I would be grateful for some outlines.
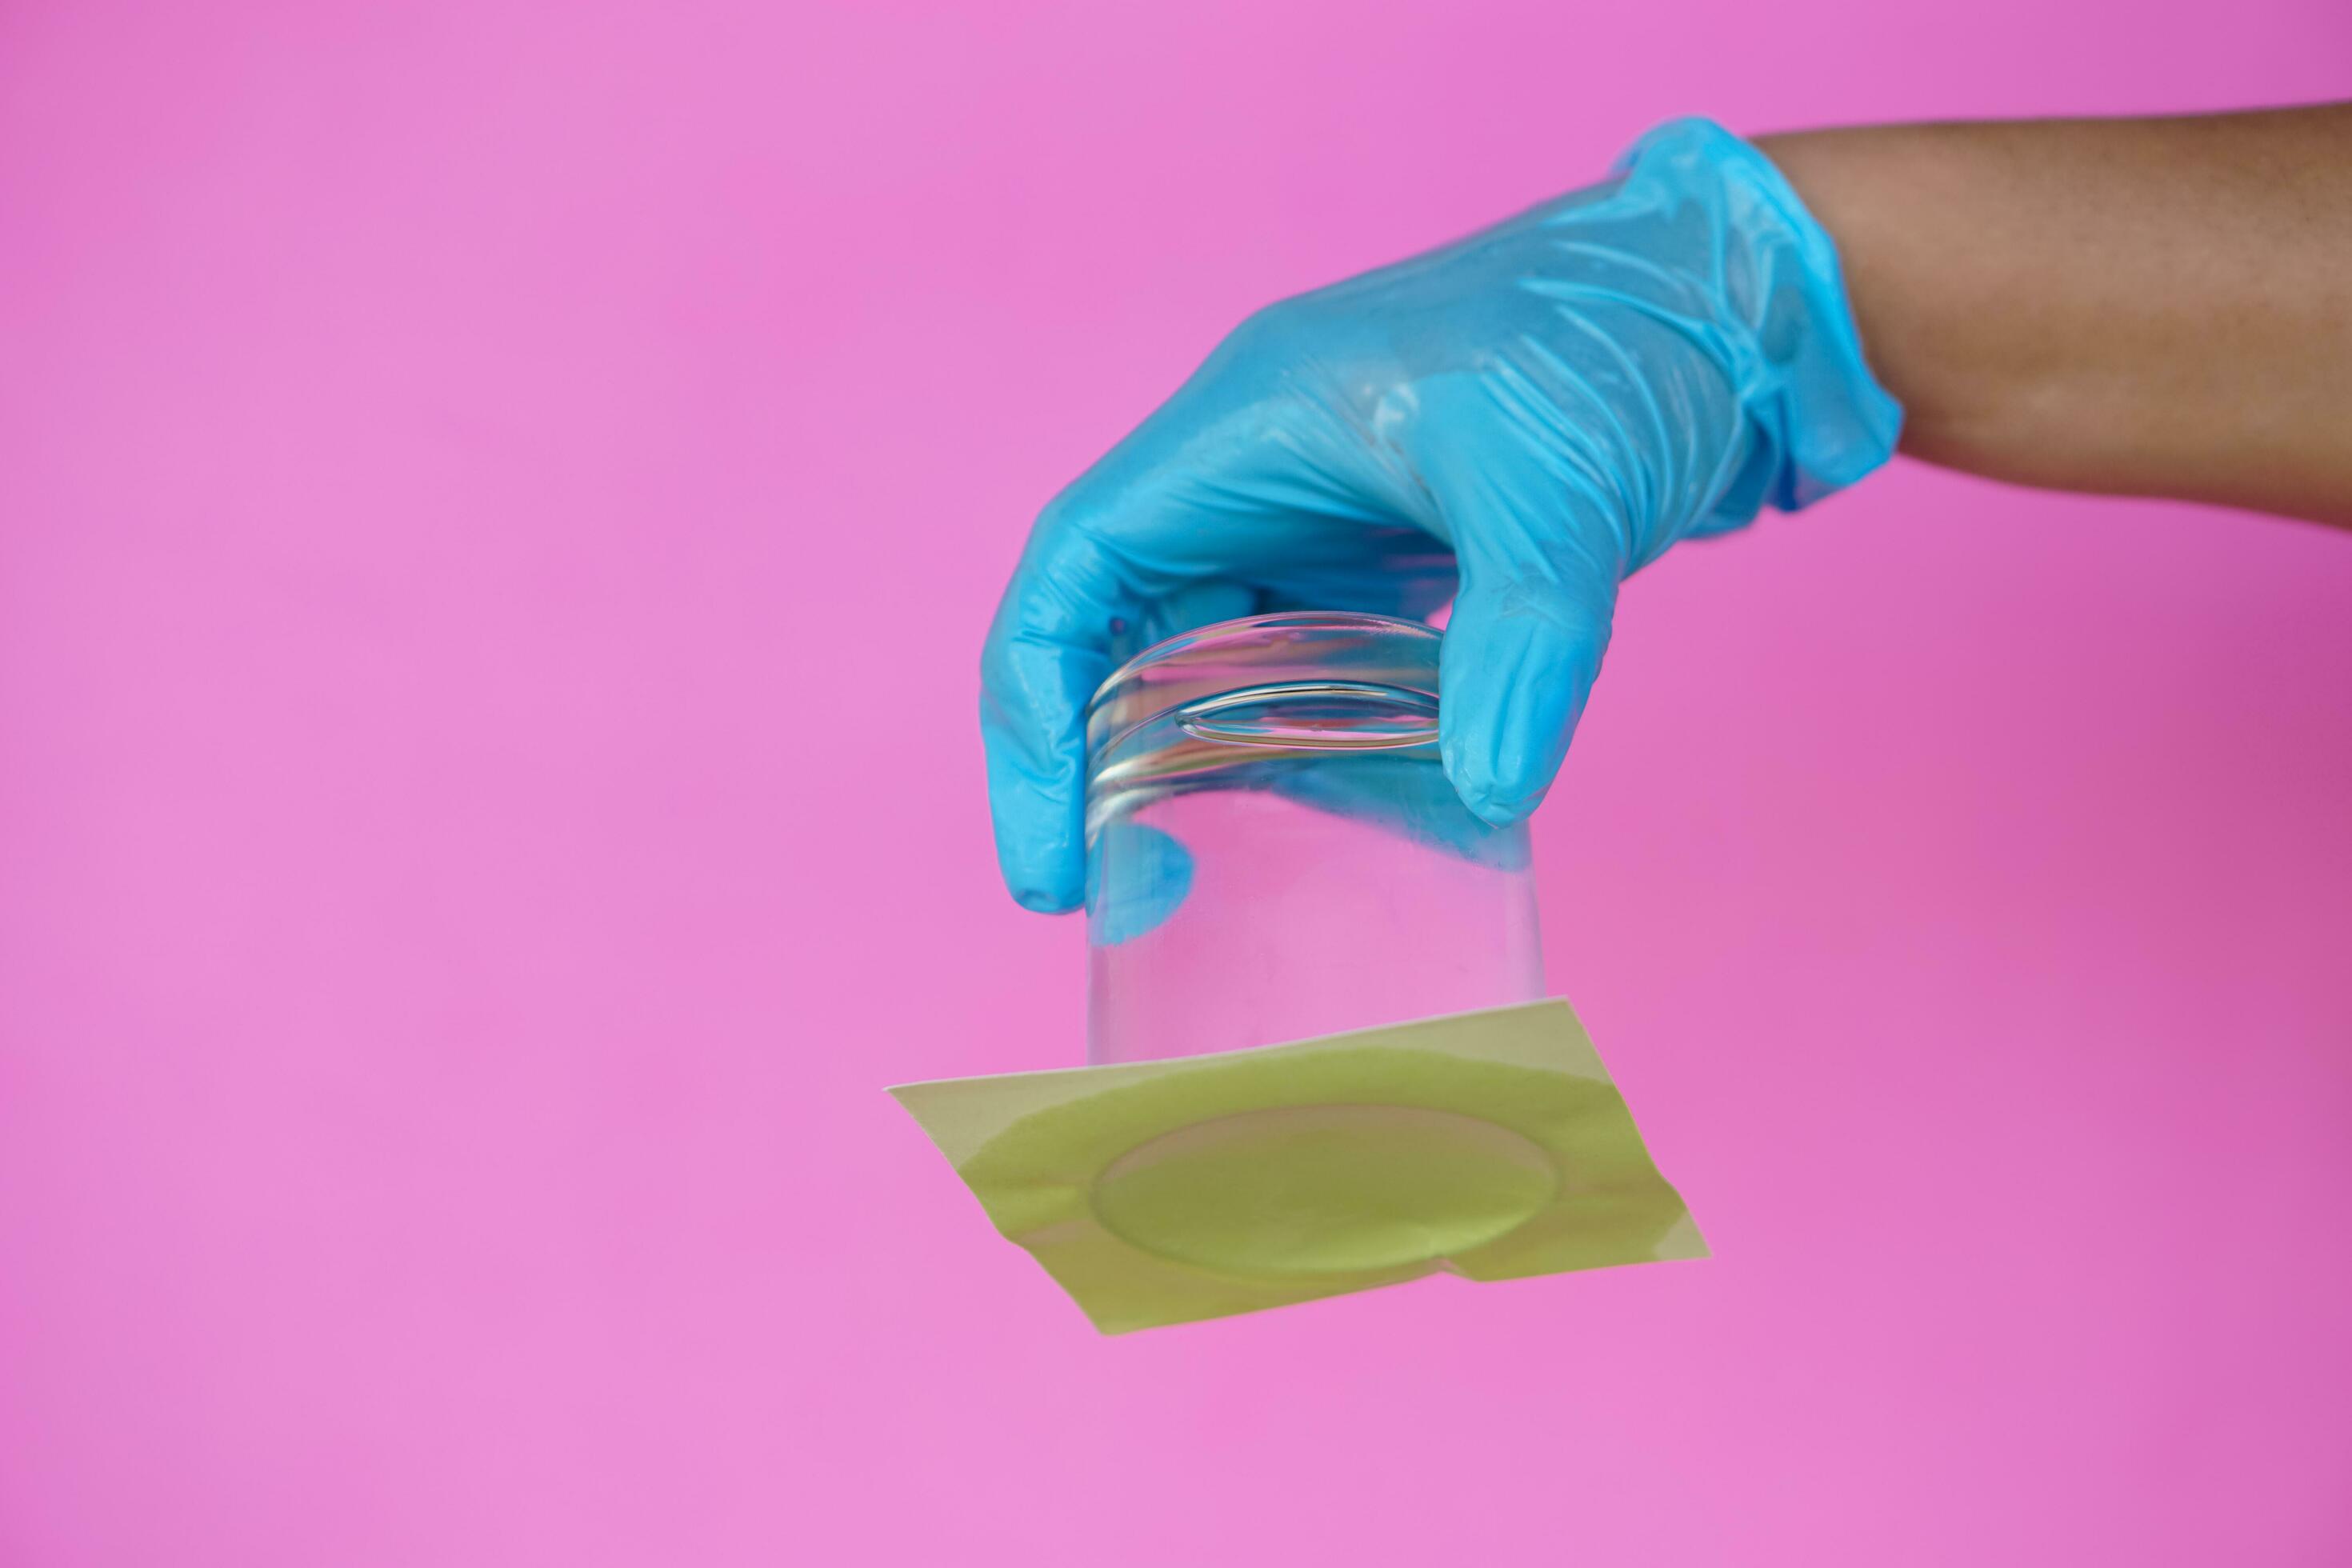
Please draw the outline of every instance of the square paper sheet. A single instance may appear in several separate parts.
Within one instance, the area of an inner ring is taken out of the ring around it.
[[[1401,1282],[1442,1270],[1481,1281],[1706,1255],[1685,1204],[1655,1168],[1622,1097],[1570,1005],[1556,999],[1244,1050],[1167,1060],[924,1082],[892,1089],[968,1184],[1002,1235],[1030,1251],[1105,1333],[1212,1318]]]

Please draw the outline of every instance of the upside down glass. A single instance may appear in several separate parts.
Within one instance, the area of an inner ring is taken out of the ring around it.
[[[1260,616],[1203,627],[1149,648],[1106,679],[1089,708],[1087,812],[1090,1061],[1107,1063],[1198,1055],[1536,999],[1544,992],[1527,826],[1494,829],[1463,806],[1441,769],[1437,742],[1439,634],[1421,624],[1354,614],[1304,613]]]

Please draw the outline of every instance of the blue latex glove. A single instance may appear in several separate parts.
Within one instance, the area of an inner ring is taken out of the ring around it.
[[[1866,370],[1832,244],[1767,158],[1717,125],[1685,120],[1644,136],[1606,180],[1444,248],[1268,308],[1237,329],[1170,401],[1043,510],[1000,606],[982,653],[982,717],[1000,863],[1013,895],[1033,910],[1066,910],[1083,898],[1083,712],[1117,656],[1200,624],[1283,608],[1347,609],[1419,616],[1454,598],[1441,652],[1441,749],[1447,776],[1471,810],[1500,826],[1533,810],[1556,775],[1602,659],[1620,581],[1680,540],[1742,527],[1766,504],[1791,511],[1864,477],[1891,454],[1901,411]]]

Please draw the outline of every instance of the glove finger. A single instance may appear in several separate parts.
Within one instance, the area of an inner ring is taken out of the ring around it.
[[[1083,725],[1087,702],[1120,652],[1134,652],[1136,641],[1257,609],[1257,590],[1362,573],[1367,562],[1395,557],[1425,576],[1432,548],[1397,485],[1357,435],[1323,403],[1292,395],[1293,369],[1302,351],[1280,310],[1265,312],[1225,342],[1173,398],[1045,509],[994,619],[982,655],[982,724],[1000,864],[1016,900],[1045,911],[1075,909],[1083,897]]]
[[[1467,807],[1497,827],[1521,820],[1538,807],[1557,775],[1596,679],[1611,633],[1619,578],[1611,530],[1601,521],[1601,506],[1578,485],[1533,458],[1495,458],[1476,469],[1433,475],[1433,485],[1461,556],[1462,585],[1446,624],[1440,655],[1441,748],[1447,774]]]
[[[983,647],[981,712],[989,791],[1001,871],[1013,898],[1029,909],[1055,913],[1076,908],[1083,898],[1083,726],[1087,702],[1112,665],[1111,640],[1117,627],[1140,617],[1139,595],[1118,562],[1086,534],[1058,527],[1049,514],[1034,533],[996,614]]]
[[[1042,512],[998,609],[983,647],[982,719],[999,864],[1014,899],[1032,910],[1058,913],[1079,906],[1084,893],[1083,783],[1085,712],[1092,693],[1119,660],[1160,637],[1258,608],[1251,577],[1287,550],[1310,563],[1344,557],[1349,534],[1363,531],[1346,518],[1295,513],[1300,486],[1272,481],[1282,455],[1261,445],[1212,437],[1216,411],[1187,389]]]
[[[1517,581],[1464,590],[1447,626],[1441,658],[1441,747],[1448,777],[1469,809],[1492,826],[1504,826],[1525,818],[1538,807],[1553,783],[1589,700],[1609,638],[1616,589],[1603,579],[1573,584]]]

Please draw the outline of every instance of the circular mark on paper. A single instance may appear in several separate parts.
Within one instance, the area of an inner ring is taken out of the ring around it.
[[[1542,1147],[1511,1129],[1456,1112],[1409,1106],[1342,1104],[1282,1107],[1242,1112],[1178,1129],[1133,1148],[1104,1169],[1092,1184],[1093,1208],[1104,1226],[1129,1244],[1172,1260],[1243,1275],[1327,1274],[1379,1270],[1433,1261],[1494,1240],[1549,1204],[1558,1188],[1557,1170]]]

